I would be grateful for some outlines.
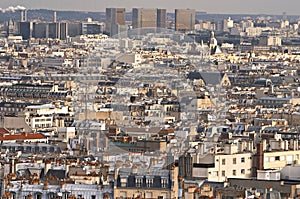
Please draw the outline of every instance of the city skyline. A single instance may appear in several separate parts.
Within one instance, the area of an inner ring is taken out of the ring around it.
[[[139,1],[131,0],[122,1],[120,0],[106,0],[102,1],[92,0],[83,1],[79,0],[64,0],[60,1],[56,0],[51,1],[29,0],[5,0],[0,2],[0,7],[3,8],[20,5],[30,9],[44,9],[67,10],[90,11],[99,11],[104,12],[106,7],[124,7],[128,11],[135,7],[138,8],[144,7],[145,8],[165,8],[168,12],[172,12],[177,8],[191,8],[197,11],[212,13],[241,14],[281,14],[285,12],[289,15],[299,15],[298,8],[300,6],[300,2],[296,0],[289,0],[285,1],[277,0],[267,0],[263,1],[255,0],[250,1],[234,0],[217,0],[211,1],[207,0],[199,1],[189,0],[185,1],[173,0],[164,0],[166,1],[152,0],[151,2],[144,0]]]

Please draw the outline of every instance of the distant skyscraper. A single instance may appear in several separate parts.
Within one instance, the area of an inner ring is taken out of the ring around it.
[[[152,32],[149,28],[151,29],[156,28],[165,28],[166,26],[166,9],[151,9],[137,8],[133,8],[132,13],[132,25],[133,29],[138,29],[145,28],[149,30],[145,30],[142,32]],[[139,29],[138,31],[139,35],[141,32]]]
[[[157,27],[160,28],[165,28],[166,26],[166,9],[157,9]]]
[[[60,23],[60,35],[59,35],[61,40],[65,40],[67,38],[68,34],[68,24],[66,23]]]
[[[141,28],[156,28],[157,26],[157,9],[151,9],[137,8],[133,8],[132,13],[132,25],[134,29]]]
[[[48,26],[48,37],[51,38],[56,39],[60,38],[60,24],[58,23],[49,23]]]
[[[194,30],[195,22],[195,10],[193,9],[176,9],[175,12],[175,29],[176,31],[185,32]]]
[[[49,24],[44,22],[35,22],[37,23],[33,23],[33,31],[32,36],[35,38],[48,38],[49,36]]]
[[[106,8],[106,32],[111,36],[116,35],[114,34],[119,34],[120,30],[124,29],[125,25],[125,8]],[[120,27],[121,25],[121,29]]]
[[[67,26],[68,36],[73,37],[80,35],[82,35],[82,23],[77,22],[73,22],[71,23],[67,23]]]

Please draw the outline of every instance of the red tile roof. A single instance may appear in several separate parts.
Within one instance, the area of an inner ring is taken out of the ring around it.
[[[47,137],[42,134],[38,133],[32,134],[33,133],[28,134],[30,133],[22,133],[20,134],[4,134],[0,136],[0,141],[11,140],[20,140],[37,139],[44,139]]]

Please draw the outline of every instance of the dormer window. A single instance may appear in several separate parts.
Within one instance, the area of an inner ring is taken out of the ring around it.
[[[168,184],[168,179],[166,178],[162,178],[161,180],[161,184],[162,188],[166,188]]]
[[[152,187],[153,185],[153,178],[149,178],[147,179],[146,180],[146,186],[148,187]]]
[[[121,178],[121,187],[126,187],[127,185],[127,178]]]
[[[140,178],[136,178],[136,187],[142,187],[142,180],[144,179]]]

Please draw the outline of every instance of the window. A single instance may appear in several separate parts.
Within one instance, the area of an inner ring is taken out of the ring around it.
[[[222,159],[222,165],[225,165],[226,163],[226,159]]]
[[[142,185],[142,178],[136,178],[136,187],[141,187]]]
[[[121,178],[121,187],[126,187],[127,185],[127,178]]]
[[[233,158],[233,164],[236,164],[236,158]]]
[[[236,176],[236,170],[233,170],[233,176]]]
[[[96,199],[96,197],[97,196],[93,195],[92,194],[91,199]]]
[[[244,163],[245,162],[245,158],[243,156],[241,159],[241,163]]]
[[[168,183],[168,179],[164,178],[161,179],[161,184],[162,188],[166,188]]]
[[[145,198],[153,198],[153,196],[152,192],[146,192],[145,196],[147,197]]]
[[[41,194],[37,194],[36,197],[36,199],[42,199],[42,195]]]
[[[245,174],[245,169],[241,169],[241,174]]]
[[[153,183],[153,179],[146,179],[146,186],[148,187],[152,187]]]
[[[280,160],[280,156],[275,156],[275,161],[279,161]]]
[[[225,177],[226,173],[225,174],[225,170],[222,170],[222,177]]]
[[[213,176],[218,176],[218,171],[213,171]]]
[[[126,198],[127,196],[127,192],[125,191],[121,191],[120,194],[121,199],[122,198]]]

